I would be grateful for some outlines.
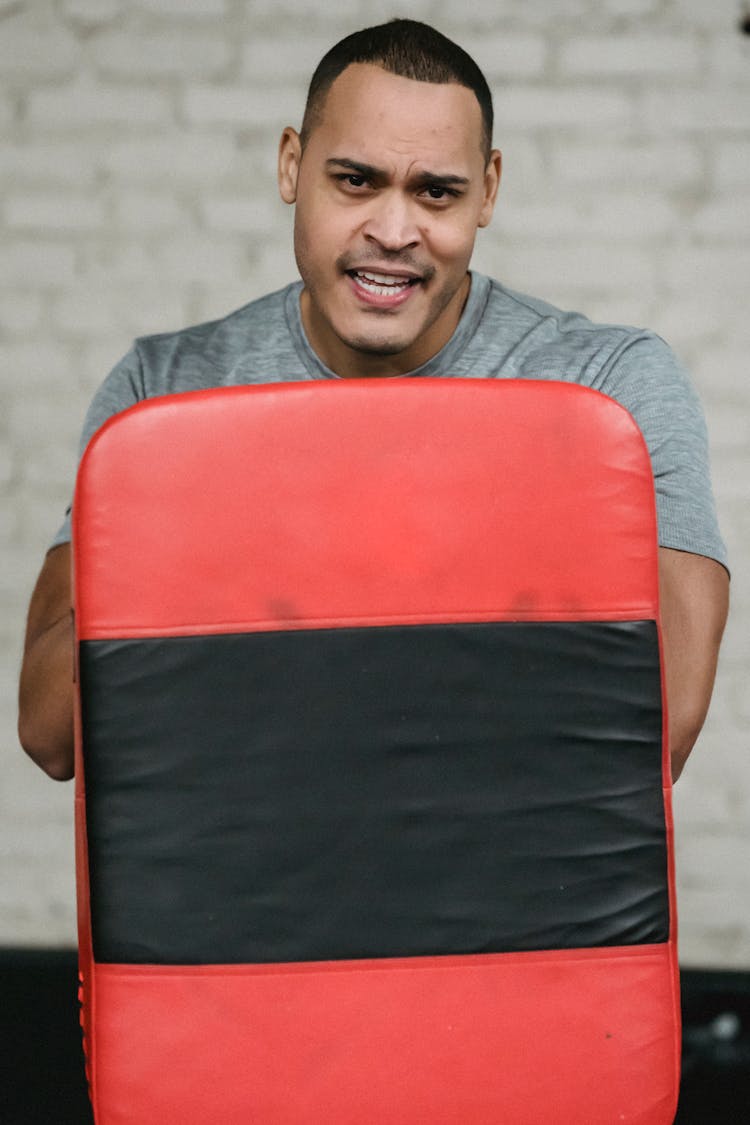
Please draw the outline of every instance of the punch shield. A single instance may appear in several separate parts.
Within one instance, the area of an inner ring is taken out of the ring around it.
[[[78,685],[76,810],[82,1012],[90,1089],[97,1125],[302,1125],[671,1125],[678,1095],[679,1025],[669,768],[660,648],[654,491],[648,451],[630,414],[598,392],[562,382],[406,379],[226,388],[149,400],[111,419],[92,439],[80,468],[74,504],[74,574]]]

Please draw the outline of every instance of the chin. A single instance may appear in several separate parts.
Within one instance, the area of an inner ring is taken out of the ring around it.
[[[380,356],[385,357],[398,355],[407,350],[412,342],[408,341],[378,340],[356,338],[354,339],[343,339],[344,343],[353,351],[360,354],[375,357]]]

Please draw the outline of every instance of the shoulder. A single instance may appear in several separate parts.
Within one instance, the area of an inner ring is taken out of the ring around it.
[[[140,337],[134,343],[133,352],[142,374],[144,397],[235,382],[238,367],[243,366],[250,356],[260,357],[282,352],[291,345],[286,315],[287,295],[296,287],[292,285],[253,301],[221,318],[201,323],[176,331]]]
[[[622,324],[594,322],[581,312],[560,308],[546,301],[512,289],[492,281],[486,309],[486,320],[495,330],[499,329],[512,346],[512,359],[521,377],[553,378],[579,382],[595,388],[609,365],[625,349],[639,339],[655,339],[652,334],[643,329]]]
[[[295,293],[295,284],[250,303],[220,319],[205,322],[177,331],[139,337],[130,349],[105,378],[91,401],[84,423],[80,446],[81,452],[95,431],[110,417],[147,398],[249,382],[272,382],[274,371],[294,372],[293,345],[286,315],[287,300]]]
[[[615,323],[597,323],[578,311],[561,309],[546,301],[512,289],[492,279],[480,325],[478,345],[487,356],[496,357],[497,369],[491,373],[498,376],[557,380],[579,383],[618,398],[627,389],[631,394],[670,387],[677,393],[691,395],[690,385],[683,368],[668,345],[656,334],[645,328]]]
[[[726,564],[726,550],[718,529],[710,482],[707,434],[701,403],[680,360],[665,341],[648,329],[618,324],[595,323],[580,313],[567,311],[492,282],[482,322],[482,356],[473,358],[477,367],[483,361],[491,376],[564,381],[587,386],[614,399],[630,413],[643,434],[650,453],[655,482],[661,545],[713,558]]]

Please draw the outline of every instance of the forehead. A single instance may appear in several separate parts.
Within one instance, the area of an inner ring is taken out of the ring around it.
[[[482,156],[482,123],[480,107],[473,91],[457,83],[437,84],[422,82],[395,75],[374,64],[352,64],[337,77],[326,96],[320,121],[313,130],[310,140],[329,152],[349,156],[354,152],[375,164],[389,155],[428,159],[432,164],[438,156],[443,166],[448,160],[470,161]]]

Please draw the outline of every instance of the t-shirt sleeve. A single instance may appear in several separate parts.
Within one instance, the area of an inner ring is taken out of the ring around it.
[[[660,545],[709,557],[727,566],[727,551],[719,529],[710,475],[708,437],[702,406],[686,372],[668,345],[658,337],[644,334],[628,344],[613,356],[600,389],[615,398],[630,411],[642,431],[650,452],[654,476]]]
[[[79,460],[92,436],[104,423],[107,419],[140,401],[145,397],[141,361],[135,345],[117,364],[102,383],[92,399],[85,417],[79,447]],[[69,505],[64,520],[50,544],[50,548],[69,542],[71,538],[71,508]]]

